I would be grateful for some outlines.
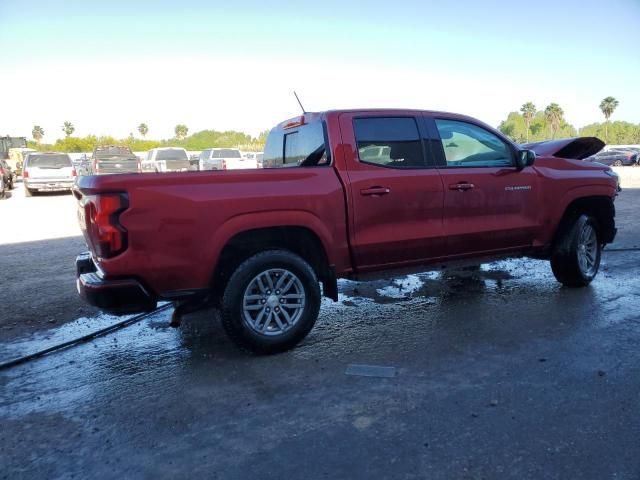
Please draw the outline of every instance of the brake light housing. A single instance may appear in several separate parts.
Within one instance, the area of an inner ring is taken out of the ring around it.
[[[23,179],[25,178],[29,178],[29,174],[27,170],[23,170],[22,175]]]
[[[282,127],[284,129],[289,129],[294,128],[305,125],[305,119],[304,115],[302,115],[283,122]]]
[[[83,197],[80,208],[80,223],[88,241],[98,259],[111,258],[123,252],[127,247],[127,232],[120,222],[120,216],[129,206],[127,193],[102,193]]]

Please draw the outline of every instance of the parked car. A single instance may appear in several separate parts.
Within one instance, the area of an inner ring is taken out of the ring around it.
[[[94,175],[132,173],[137,173],[141,171],[141,165],[139,160],[127,145],[100,145],[95,148],[91,158],[90,173]]]
[[[245,152],[244,154],[243,152],[243,157],[250,160],[255,160],[257,165],[257,168],[261,168],[263,167],[263,163],[264,153],[262,152]]]
[[[72,158],[72,163],[77,172],[78,176],[91,174],[91,161],[90,157],[86,154],[82,154],[81,156],[76,158]]]
[[[23,167],[23,182],[25,190],[25,195],[29,197],[38,192],[47,191],[62,191],[66,190],[70,191],[77,177],[77,173],[68,154],[62,153],[31,153],[26,157]]]
[[[186,150],[178,147],[166,147],[164,148],[157,148],[150,150],[142,164],[142,171],[163,172],[175,172],[186,171],[193,169]]]
[[[88,302],[105,310],[123,313],[152,310],[161,299],[175,302],[174,325],[182,314],[206,304],[219,305],[223,325],[230,338],[242,348],[259,353],[276,353],[293,347],[309,333],[318,317],[322,295],[338,300],[337,278],[385,277],[394,271],[423,271],[449,264],[521,256],[549,259],[556,280],[569,287],[587,286],[598,273],[602,248],[615,238],[614,205],[619,178],[607,165],[577,161],[603,148],[603,142],[593,137],[517,145],[495,129],[473,118],[456,114],[407,110],[345,110],[311,114],[284,122],[270,131],[265,148],[265,164],[274,167],[249,171],[110,177],[81,177],[74,192],[78,202],[80,225],[91,251],[76,260],[78,291]],[[360,156],[381,147],[374,155]]]
[[[13,170],[16,175],[21,176],[22,174],[22,166],[26,155],[31,152],[36,152],[36,150],[31,148],[21,147],[15,148],[10,148],[8,152],[9,158],[9,163]]]
[[[14,187],[14,183],[16,179],[16,175],[12,170],[7,161],[3,159],[0,159],[0,198],[5,198],[7,190],[12,190]]]
[[[2,159],[0,162],[0,174],[3,178],[5,183],[5,187],[10,190],[14,188],[15,183],[17,176],[9,164],[7,160]]]
[[[616,150],[612,149],[607,151],[602,151],[585,159],[586,161],[597,162],[605,165],[620,166],[626,166],[638,164],[638,158],[639,154],[630,150]]]
[[[202,151],[200,155],[199,166],[199,170],[225,170],[248,169],[253,169],[258,168],[258,163],[256,159],[243,158],[240,151],[241,150],[228,148],[210,148]]]
[[[635,165],[640,165],[640,147],[619,147],[614,150],[630,152],[635,155],[635,159],[636,161]]]

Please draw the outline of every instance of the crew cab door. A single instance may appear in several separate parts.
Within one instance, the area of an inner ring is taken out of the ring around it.
[[[347,178],[347,198],[350,216],[350,240],[356,266],[359,272],[386,266],[405,265],[419,263],[424,259],[443,256],[445,243],[442,223],[443,189],[439,174],[427,152],[423,138],[426,133],[421,118],[406,113],[385,111],[378,114],[374,112],[360,113],[344,113],[339,116]]]
[[[537,212],[544,207],[539,204],[539,184],[537,174],[531,166],[518,171],[515,163],[516,147],[480,124],[456,119],[425,116],[425,124],[430,134],[439,141],[432,142],[434,153],[443,182],[444,193],[443,225],[447,240],[447,253],[454,256],[521,248],[531,245],[539,225]]]

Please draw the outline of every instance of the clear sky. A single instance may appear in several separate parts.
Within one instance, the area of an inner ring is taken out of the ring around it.
[[[76,125],[76,135],[109,134],[124,138],[141,122],[149,124],[149,138],[170,138],[177,123],[185,123],[192,132],[203,129],[235,129],[254,134],[300,112],[291,90],[297,90],[307,110],[359,107],[403,107],[446,110],[469,114],[495,125],[528,100],[541,109],[554,100],[564,109],[568,121],[578,127],[603,119],[598,106],[603,97],[613,95],[621,103],[612,118],[640,123],[640,0],[531,0],[379,1],[355,2],[329,0],[317,1],[183,1],[0,0],[0,134],[29,136],[34,123],[44,127],[48,143],[63,135],[61,125],[67,119]]]

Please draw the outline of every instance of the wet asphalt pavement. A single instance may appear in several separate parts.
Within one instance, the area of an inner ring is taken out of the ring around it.
[[[552,276],[547,262],[521,259],[484,265],[479,272],[459,271],[428,273],[369,283],[341,282],[340,303],[325,300],[318,324],[302,345],[290,352],[272,357],[250,357],[238,351],[227,341],[213,311],[190,315],[178,331],[167,327],[170,312],[159,313],[118,332],[23,365],[0,371],[0,478],[353,478],[533,478],[640,479],[640,253],[637,249],[640,190],[624,192],[618,203],[620,236],[603,257],[601,271],[590,288],[574,290],[561,287]],[[65,326],[0,346],[0,362],[118,321],[113,316],[68,322]]]

